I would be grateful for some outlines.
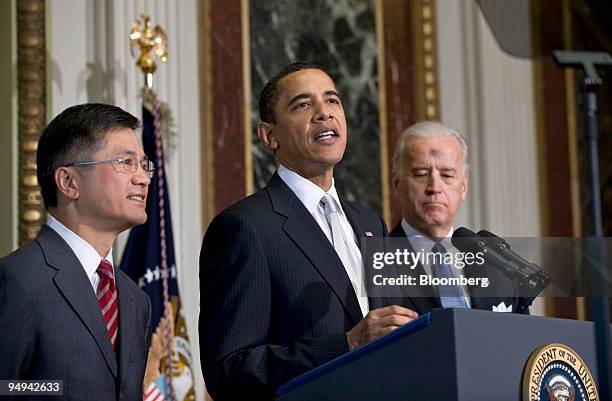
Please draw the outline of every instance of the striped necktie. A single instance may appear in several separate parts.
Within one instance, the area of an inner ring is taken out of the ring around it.
[[[97,270],[100,280],[96,294],[100,308],[106,324],[113,350],[116,351],[118,342],[117,339],[118,334],[119,316],[118,300],[114,277],[113,266],[106,260],[103,258]]]
[[[337,210],[334,201],[330,195],[326,193],[320,200],[324,208],[324,214],[331,230],[333,247],[341,260],[356,294],[359,305],[364,317],[369,312],[369,305],[361,266],[357,266],[350,254],[346,236],[343,232]]]
[[[463,296],[463,289],[458,285],[452,285],[438,285],[438,291],[442,308],[469,308]],[[444,255],[446,251],[445,247],[439,243],[435,243],[432,249],[432,251],[436,256],[434,260],[435,262],[433,266],[434,274],[435,278],[454,278],[454,276],[450,266],[444,262]],[[437,263],[439,259],[440,263]]]

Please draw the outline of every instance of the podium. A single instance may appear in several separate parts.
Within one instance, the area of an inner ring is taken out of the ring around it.
[[[278,389],[278,401],[316,400],[387,401],[493,401],[518,401],[522,399],[522,380],[525,367],[532,352],[542,345],[553,343],[562,343],[574,349],[589,367],[593,377],[597,378],[596,352],[594,342],[594,325],[590,322],[466,309],[439,309],[420,317],[416,320],[374,341],[291,380]]]

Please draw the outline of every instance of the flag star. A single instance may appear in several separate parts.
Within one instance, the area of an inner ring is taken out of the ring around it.
[[[144,276],[143,276],[139,278],[138,283],[139,287],[142,288],[143,288],[145,284],[144,281]]]
[[[511,304],[508,306],[505,305],[505,302],[501,302],[500,304],[496,306],[494,304],[492,308],[493,312],[512,312],[512,304]]]
[[[154,277],[156,281],[159,280],[160,276],[160,273],[159,266],[156,266],[154,272],[153,270]]]
[[[147,270],[145,274],[145,277],[147,281],[147,283],[151,283],[153,280],[153,273],[148,267]]]

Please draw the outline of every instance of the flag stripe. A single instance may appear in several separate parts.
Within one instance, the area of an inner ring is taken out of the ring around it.
[[[154,391],[153,391],[145,395],[145,401],[157,401],[161,395],[161,394],[157,388],[155,386]]]

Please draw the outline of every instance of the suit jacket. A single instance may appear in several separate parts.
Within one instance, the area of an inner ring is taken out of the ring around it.
[[[486,275],[489,279],[490,284],[488,288],[473,287],[469,287],[471,306],[474,309],[478,309],[492,311],[494,306],[498,306],[502,301],[506,307],[512,305],[512,312],[517,312],[519,305],[519,301],[518,292],[512,282],[500,272],[492,268],[486,268]],[[420,296],[408,297],[401,301],[400,304],[415,311],[420,314],[424,314],[436,308],[441,308],[442,306],[434,288],[420,288],[421,293]],[[406,237],[400,221],[388,236],[392,237]],[[426,274],[422,265],[419,262],[415,269],[415,275]],[[406,248],[413,252],[412,245],[407,240]],[[466,276],[470,278],[470,273],[472,269],[466,268]],[[503,296],[490,296],[496,294],[503,294]]]
[[[349,351],[345,333],[363,318],[355,293],[340,259],[318,224],[302,203],[278,175],[274,174],[266,188],[222,211],[211,223],[205,235],[200,256],[200,284],[201,292],[199,332],[203,370],[207,388],[216,401],[239,399],[273,399],[278,386],[292,378]],[[380,216],[357,204],[341,199],[342,207],[358,239],[368,230],[376,236],[386,236],[386,227]]]
[[[117,355],[113,352],[104,319],[101,313],[95,293],[81,264],[66,242],[51,228],[44,226],[37,238],[16,251],[0,260],[0,321],[2,325],[0,332],[0,379],[63,380],[63,397],[49,397],[54,399],[79,401],[88,400],[142,400],[144,372],[147,360],[150,332],[150,300],[120,269],[114,268],[119,304],[119,344]],[[16,400],[27,400],[29,397],[17,397]]]

